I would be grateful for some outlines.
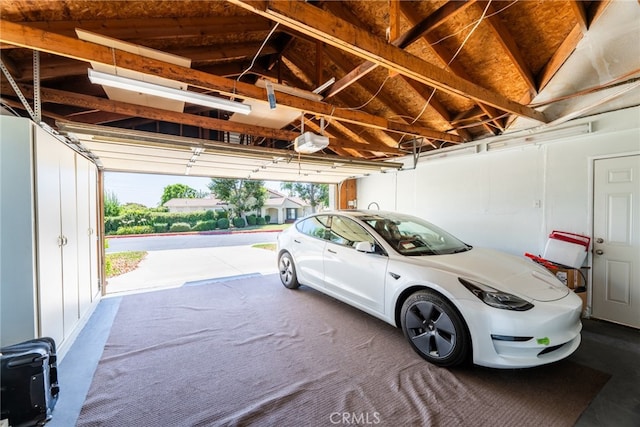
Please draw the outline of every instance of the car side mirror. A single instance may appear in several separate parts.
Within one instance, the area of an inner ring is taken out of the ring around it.
[[[360,252],[371,253],[375,252],[375,246],[371,242],[365,241],[360,241],[362,242],[357,242],[355,246],[355,249]]]

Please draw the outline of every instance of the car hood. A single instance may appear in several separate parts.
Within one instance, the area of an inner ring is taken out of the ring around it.
[[[416,257],[412,259],[421,264],[457,275],[463,278],[474,280],[502,291],[532,300],[543,301],[552,301],[565,297],[570,291],[555,276],[545,269],[529,260],[493,250],[482,248],[474,248],[468,251],[456,254]]]

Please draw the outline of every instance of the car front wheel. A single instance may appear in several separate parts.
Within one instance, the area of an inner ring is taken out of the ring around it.
[[[279,273],[282,284],[287,288],[291,289],[295,289],[299,287],[299,283],[297,279],[296,271],[295,266],[293,260],[291,256],[288,252],[283,252],[280,256],[278,261]]]
[[[406,337],[415,351],[424,359],[438,366],[445,367],[450,367],[462,364],[466,361],[470,348],[470,342],[465,324],[456,310],[451,303],[436,293],[425,290],[414,292],[404,303],[401,312],[401,326]]]

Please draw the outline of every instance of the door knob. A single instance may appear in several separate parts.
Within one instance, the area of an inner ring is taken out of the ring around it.
[[[605,242],[604,241],[602,238],[597,238],[596,240],[596,244],[597,243],[601,244]]]
[[[599,249],[594,252],[598,255],[603,255],[604,251],[603,253],[603,250]]]

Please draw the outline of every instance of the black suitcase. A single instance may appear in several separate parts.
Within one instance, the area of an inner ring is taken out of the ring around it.
[[[55,340],[45,337],[5,347],[0,350],[1,365],[0,380],[0,420],[8,419],[10,427],[21,427],[42,425],[51,419],[53,409],[57,401],[59,392]]]

